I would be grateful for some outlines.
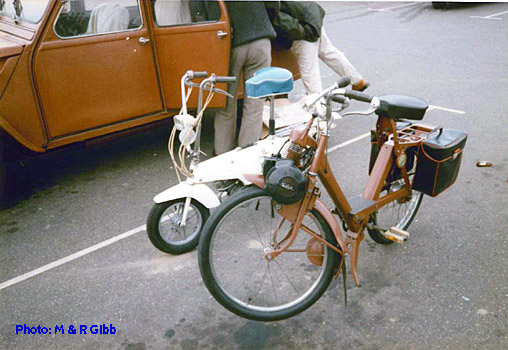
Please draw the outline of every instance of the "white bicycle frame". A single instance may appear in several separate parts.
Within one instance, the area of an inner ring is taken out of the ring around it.
[[[238,148],[205,161],[199,163],[201,128],[201,122],[196,128],[196,138],[190,168],[192,175],[182,182],[165,190],[154,197],[154,202],[159,204],[173,200],[185,198],[185,205],[180,226],[185,226],[188,210],[192,199],[200,203],[208,209],[215,208],[220,204],[219,195],[205,184],[211,182],[229,180],[239,180],[244,185],[252,184],[243,175],[248,174],[262,174],[264,156],[270,156],[277,153],[289,138],[285,137],[271,136],[248,147]],[[212,77],[203,80],[199,86],[200,88],[197,114],[201,113],[202,103],[202,90],[212,81]],[[186,74],[181,79],[182,103],[182,110],[186,115],[187,109],[185,95]],[[228,93],[218,89],[214,89],[222,93]]]

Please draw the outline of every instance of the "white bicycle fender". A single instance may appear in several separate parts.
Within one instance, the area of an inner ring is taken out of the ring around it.
[[[190,197],[204,205],[207,208],[213,208],[219,206],[220,202],[216,195],[207,185],[201,184],[190,184],[183,182],[166,190],[162,192],[154,197],[154,202],[160,204],[172,200],[182,198]]]

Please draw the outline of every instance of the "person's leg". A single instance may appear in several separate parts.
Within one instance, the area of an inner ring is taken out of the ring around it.
[[[235,98],[227,98],[225,109],[217,111],[215,115],[214,128],[214,141],[215,153],[218,155],[234,149],[236,145],[235,139],[236,133],[237,95],[241,71],[245,61],[247,50],[242,46],[231,49],[231,55],[229,75],[237,78],[236,82],[229,84],[228,91]]]
[[[244,93],[243,109],[243,113],[238,141],[238,145],[242,147],[259,140],[261,135],[262,125],[262,120],[264,101],[263,99],[254,99],[248,98]],[[262,68],[269,67],[271,62],[271,44],[269,39],[261,39],[242,46],[248,46],[248,52],[245,63],[243,67],[243,80],[245,81],[252,77],[256,71]]]
[[[319,58],[340,76],[348,75],[351,79],[351,84],[353,85],[359,82],[362,78],[362,76],[350,62],[345,55],[345,54],[335,47],[330,41],[326,34],[324,28],[322,28],[321,36],[318,41],[319,45],[319,52],[318,54]]]
[[[310,42],[303,40],[298,40],[293,43],[291,50],[296,56],[302,80],[307,93],[308,94],[316,93],[322,91],[322,85],[319,65],[318,50],[319,42]]]

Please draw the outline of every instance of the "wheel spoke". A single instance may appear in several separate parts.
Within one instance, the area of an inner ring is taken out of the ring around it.
[[[161,215],[161,219],[159,221],[159,229],[161,238],[165,241],[171,244],[183,244],[195,238],[200,232],[202,224],[202,219],[201,214],[197,208],[191,203],[188,212],[185,226],[180,226],[180,222],[183,217],[184,203],[175,203],[167,208],[165,212]]]
[[[275,299],[277,304],[279,303],[279,301],[277,297],[277,293],[275,287],[273,278],[270,268],[270,264],[268,264],[268,268],[273,291]]]
[[[283,275],[287,280],[292,287],[296,294],[298,294],[298,291],[292,282],[289,278],[279,262],[276,260],[274,260],[281,271]]]
[[[264,283],[264,281],[268,271],[269,271],[269,264],[267,264],[267,268],[266,268],[262,278],[261,282],[257,291],[253,298],[249,298],[247,299],[248,301],[247,305],[249,305],[251,300],[254,298],[256,298],[259,294],[261,290]]]
[[[266,247],[266,244],[264,243],[258,228],[259,225],[254,221],[256,220],[252,221],[253,219],[252,214],[253,216],[252,211],[248,211],[248,215],[249,219],[253,225],[252,225],[255,229],[256,232],[259,239],[259,242],[264,246],[262,247]],[[259,201],[258,204],[256,205],[259,205]]]

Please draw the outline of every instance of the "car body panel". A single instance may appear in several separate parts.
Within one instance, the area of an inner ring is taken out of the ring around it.
[[[187,70],[202,71],[224,76],[228,74],[230,43],[230,26],[224,2],[220,2],[221,16],[217,22],[205,22],[197,24],[165,27],[153,26],[153,35],[155,39],[157,56],[163,93],[167,109],[176,110],[181,109],[180,79]],[[208,107],[212,108],[223,107],[225,103],[225,95],[216,95]],[[197,94],[193,94],[187,103],[191,107],[197,107]],[[218,37],[219,32],[228,33],[225,37]],[[149,16],[151,22],[155,23],[150,11]],[[225,89],[225,85],[217,87]]]
[[[7,37],[0,37],[0,58],[4,58],[7,57],[21,54],[23,50],[23,45],[14,41],[13,39],[9,40],[9,39],[8,35]]]
[[[141,37],[148,37],[148,30],[144,28],[139,31],[61,40],[44,39],[37,52],[34,66],[35,78],[50,138],[51,139],[159,112],[163,110],[159,89],[151,45],[140,45],[137,40]]]

